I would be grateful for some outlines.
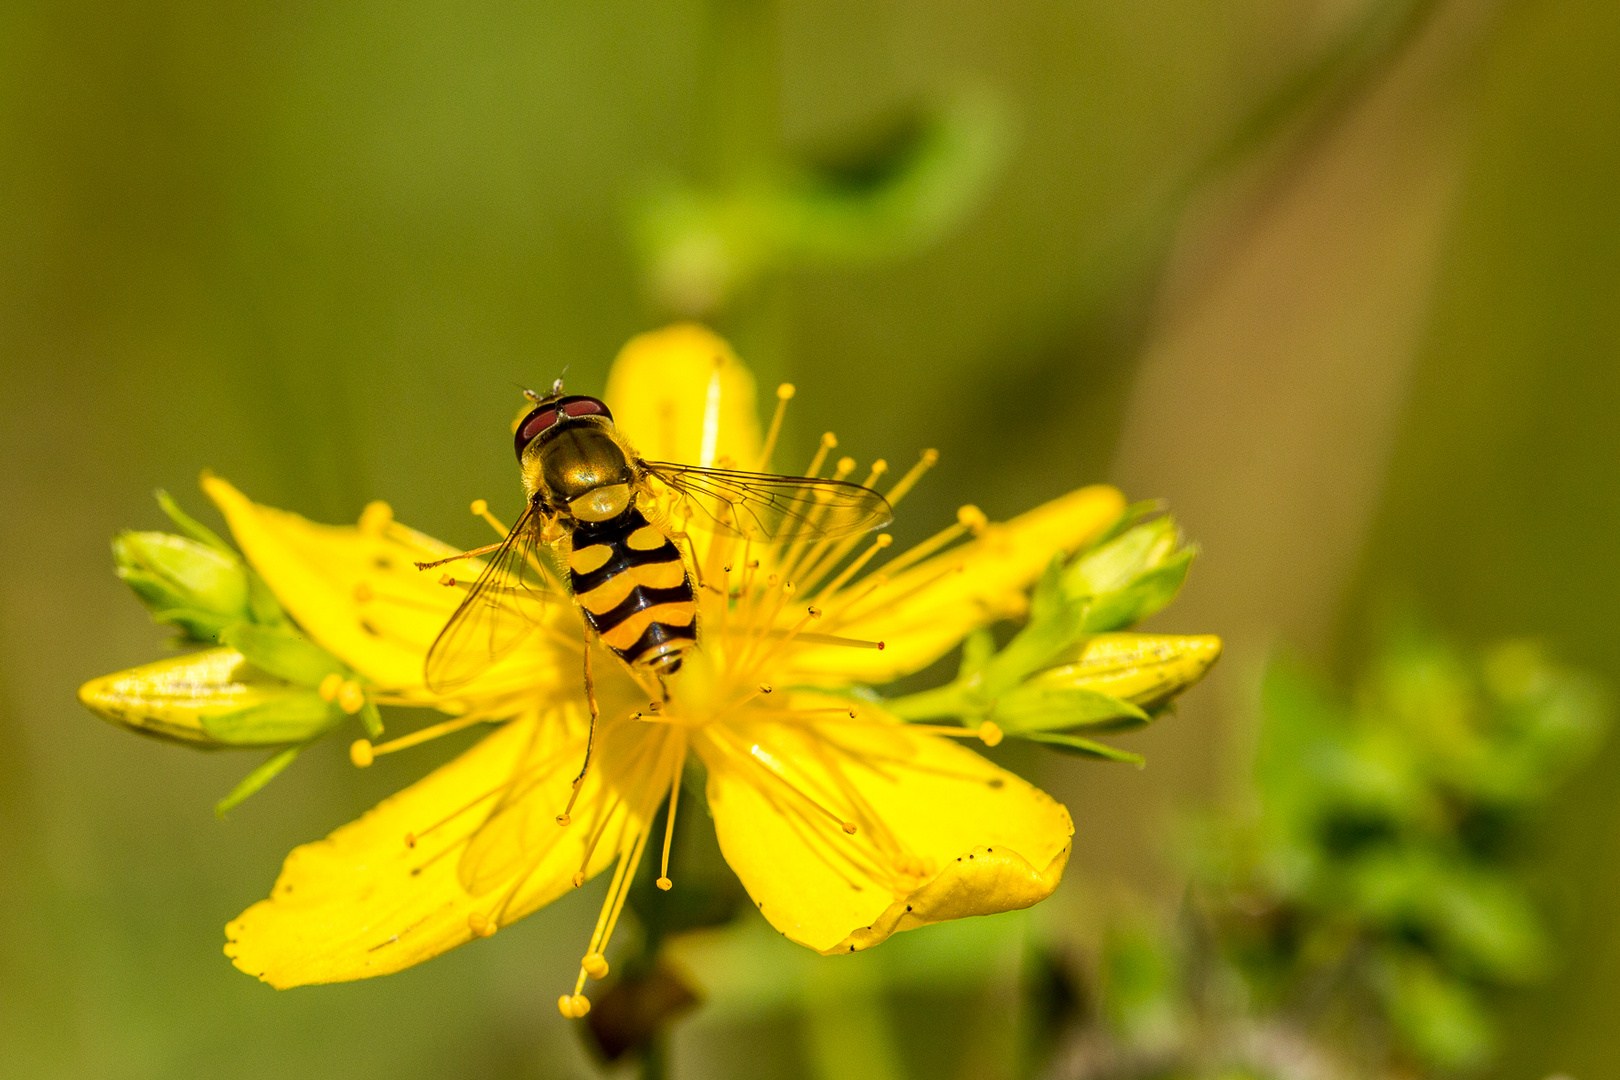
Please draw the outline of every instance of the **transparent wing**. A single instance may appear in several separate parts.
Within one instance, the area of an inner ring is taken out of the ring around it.
[[[691,525],[708,531],[765,541],[799,538],[825,539],[854,535],[886,526],[892,519],[892,510],[883,495],[860,485],[831,479],[796,477],[697,467],[664,462],[641,462],[644,469],[675,492],[691,509]]]
[[[539,516],[531,503],[511,529],[428,651],[424,667],[424,682],[435,693],[449,693],[471,681],[518,646],[541,620],[551,589],[538,566]]]

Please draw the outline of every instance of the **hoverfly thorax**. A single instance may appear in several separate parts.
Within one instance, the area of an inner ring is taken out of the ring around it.
[[[522,468],[525,491],[531,502],[537,502],[549,513],[584,522],[600,522],[618,517],[631,507],[635,475],[626,452],[612,428],[612,415],[600,400],[580,395],[542,400],[518,425],[514,444]]]

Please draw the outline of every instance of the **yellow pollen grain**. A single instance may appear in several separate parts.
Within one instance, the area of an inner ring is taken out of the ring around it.
[[[319,683],[318,694],[321,699],[329,703],[335,702],[343,685],[344,681],[339,673],[330,673]]]
[[[365,768],[373,764],[374,756],[372,744],[366,739],[359,739],[352,743],[349,750],[350,759],[354,766],[360,768]]]
[[[365,701],[364,691],[356,681],[349,680],[342,683],[337,696],[337,702],[341,710],[347,714],[352,715],[357,714],[364,707]]]

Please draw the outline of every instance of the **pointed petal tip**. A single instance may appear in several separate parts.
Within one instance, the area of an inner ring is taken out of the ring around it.
[[[983,846],[961,855],[925,884],[888,907],[871,925],[854,931],[836,945],[818,951],[829,956],[861,951],[880,943],[895,933],[935,923],[979,915],[988,915],[1027,908],[1049,897],[1059,885],[1072,848],[1072,840],[1043,869],[1037,870],[1023,855],[1004,845]]]

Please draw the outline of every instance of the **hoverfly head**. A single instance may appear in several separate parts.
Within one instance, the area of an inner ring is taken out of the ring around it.
[[[515,453],[521,462],[528,447],[545,442],[571,420],[584,417],[600,417],[602,421],[612,423],[612,416],[606,405],[598,399],[583,395],[559,396],[555,394],[538,399],[535,407],[518,424],[514,438]],[[554,390],[562,384],[560,378]]]

